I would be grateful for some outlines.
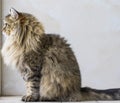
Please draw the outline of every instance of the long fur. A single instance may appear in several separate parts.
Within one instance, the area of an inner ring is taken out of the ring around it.
[[[82,88],[81,85],[81,77],[78,64],[74,54],[72,50],[69,45],[63,37],[62,39],[59,35],[49,34],[45,34],[44,29],[44,28],[40,22],[33,16],[29,14],[25,13],[20,13],[13,9],[12,9],[10,14],[5,17],[5,23],[3,29],[3,33],[7,35],[8,35],[3,46],[2,50],[2,54],[4,61],[7,65],[12,65],[16,67],[20,72],[22,76],[26,83],[27,92],[25,96],[23,96],[22,100],[25,101],[58,101],[76,101],[97,100],[116,100],[120,99],[120,89],[118,89],[102,90],[102,91],[89,88]]]
[[[7,15],[5,19],[6,23],[12,24],[11,25],[11,27],[7,27],[3,28],[3,33],[7,35],[7,30],[10,29],[9,32],[10,30],[11,35],[6,38],[8,39],[6,39],[1,52],[2,52],[3,58],[7,65],[8,64],[9,66],[9,62],[11,65],[11,63],[15,66],[17,66],[18,60],[23,53],[23,52],[27,52],[32,51],[30,50],[36,51],[37,48],[39,48],[38,45],[41,41],[41,39],[40,39],[44,33],[44,30],[42,24],[38,22],[36,18],[29,14],[21,13],[20,17],[19,20],[15,21],[10,15]],[[15,28],[14,30],[11,28]],[[25,16],[21,17],[23,15]],[[14,22],[16,23],[13,23]]]

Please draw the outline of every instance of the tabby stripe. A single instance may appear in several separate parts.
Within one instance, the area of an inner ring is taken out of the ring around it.
[[[31,81],[40,82],[40,76],[33,75],[33,76],[28,77],[28,80]]]

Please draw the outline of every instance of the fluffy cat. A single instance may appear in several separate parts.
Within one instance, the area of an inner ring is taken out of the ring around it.
[[[8,65],[12,65],[16,67],[20,72],[24,79],[26,83],[27,91],[26,95],[22,97],[22,101],[27,101],[25,102],[34,101],[79,101],[100,100],[119,100],[120,98],[120,89],[98,90],[93,89],[86,87],[82,88],[81,85],[81,77],[78,64],[73,52],[68,43],[64,39],[57,35],[51,34],[45,34],[44,29],[42,25],[35,17],[30,14],[24,13],[19,12],[12,8],[11,8],[9,14],[5,17],[3,29],[2,30],[3,34],[7,35],[7,37],[3,46],[2,51],[2,55],[4,62]]]

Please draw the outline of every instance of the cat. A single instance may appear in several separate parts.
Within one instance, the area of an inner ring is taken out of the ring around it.
[[[4,21],[4,25],[2,30],[3,34],[7,35],[7,37],[4,44],[3,43],[2,52],[2,56],[4,61],[7,65],[11,65],[15,67],[21,74],[23,78],[26,83],[27,92],[25,96],[22,97],[22,101],[30,102],[41,101],[81,101],[102,100],[120,100],[120,89],[118,88],[114,89],[102,90],[98,90],[87,87],[81,87],[81,76],[78,63],[74,54],[70,46],[65,39],[55,34],[46,34],[44,28],[44,27],[41,22],[40,22],[32,15],[27,13],[19,12],[11,7],[9,14],[5,17]]]

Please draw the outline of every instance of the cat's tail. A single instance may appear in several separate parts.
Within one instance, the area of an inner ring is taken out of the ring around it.
[[[92,100],[90,101],[97,100],[95,101],[102,100],[120,100],[120,89],[114,89],[100,90],[92,89],[88,87],[83,87],[85,88],[81,88],[81,101],[88,101]]]

